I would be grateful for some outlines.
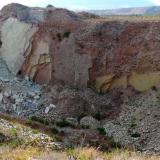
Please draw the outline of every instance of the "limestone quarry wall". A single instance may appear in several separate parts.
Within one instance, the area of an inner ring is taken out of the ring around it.
[[[11,4],[4,8],[0,16],[1,44],[1,54],[12,73],[16,74],[21,73],[28,76],[33,80],[41,84],[49,83],[53,83],[58,80],[75,87],[82,88],[91,87],[98,91],[104,93],[112,89],[132,87],[139,91],[145,91],[153,87],[159,86],[160,82],[160,22],[115,22],[96,19],[92,21],[80,17],[75,13],[62,9],[51,8],[47,9],[30,8],[15,4]],[[25,8],[25,12],[21,15],[22,9],[20,8]]]
[[[27,24],[18,20],[14,18],[8,18],[3,24],[1,28],[1,39],[2,43],[1,54],[9,68],[12,73],[17,74],[24,62],[25,58],[25,53],[30,51],[32,47],[31,45],[33,36],[36,31],[37,31],[37,27],[33,27],[32,24]]]

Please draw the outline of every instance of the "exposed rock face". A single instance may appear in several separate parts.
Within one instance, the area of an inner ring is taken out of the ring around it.
[[[14,18],[10,18],[5,21],[4,21],[3,25],[1,29],[1,40],[3,44],[2,47],[1,52],[2,56],[6,62],[10,71],[14,73],[15,74],[17,74],[24,62],[26,52],[30,52],[31,48],[32,38],[34,34],[37,30],[37,27],[32,27],[32,24],[28,24],[21,22],[18,20]]]
[[[130,86],[139,91],[145,91],[160,84],[160,58],[159,54],[160,46],[159,44],[160,40],[160,22],[108,22],[104,20],[92,20],[84,19],[76,14],[64,9],[48,8],[44,9],[40,8],[30,8],[17,4],[10,4],[2,9],[0,18],[1,32],[1,53],[11,72],[15,74],[22,73],[28,76],[32,79],[41,84],[52,82],[59,80],[76,87],[81,88],[89,87],[94,88],[99,92],[106,92],[111,89],[118,88],[126,88]]]

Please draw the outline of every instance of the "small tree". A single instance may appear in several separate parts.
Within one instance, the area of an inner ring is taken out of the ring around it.
[[[50,4],[49,5],[48,3],[47,8],[52,8],[54,6]]]

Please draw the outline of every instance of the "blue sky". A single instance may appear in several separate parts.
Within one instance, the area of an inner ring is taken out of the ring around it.
[[[115,8],[129,7],[142,6],[151,6],[155,4],[153,2],[149,0],[55,0],[54,3],[54,5],[61,6],[65,5],[64,6],[72,8],[76,8],[76,7],[80,9],[82,8],[91,9],[98,9]],[[65,2],[67,1],[67,3]]]
[[[37,6],[44,7],[48,4],[51,4],[57,7],[62,7],[71,9],[75,10],[90,9],[109,9],[116,8],[133,7],[138,7],[147,6],[160,5],[160,0],[0,0],[3,2],[0,2],[0,8],[9,3],[16,2],[14,3],[19,3],[30,6]]]

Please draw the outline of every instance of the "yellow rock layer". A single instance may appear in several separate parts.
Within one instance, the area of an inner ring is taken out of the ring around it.
[[[121,76],[123,77],[116,78],[114,79],[112,84],[111,85],[110,89],[119,88],[127,88],[127,76]]]
[[[158,86],[156,85],[160,84],[160,72],[152,72],[150,73],[146,73],[142,74],[134,73],[132,75],[129,79],[129,84],[135,88],[136,90],[140,91],[144,91],[148,90],[154,86]]]
[[[105,88],[103,90],[108,90],[109,88],[108,84],[111,84],[112,80],[114,76],[114,74],[110,74],[112,75],[101,76],[103,77],[98,77],[96,80],[95,87],[98,92],[101,92],[102,90],[102,88]]]
[[[160,71],[156,72],[154,72],[139,74],[141,73],[132,73],[132,75],[128,77],[126,76],[124,76],[116,78],[114,74],[110,74],[105,76],[99,77],[97,78],[95,83],[95,87],[98,92],[100,92],[104,93],[110,90],[117,88],[127,88],[128,86],[132,86],[135,90],[140,91],[146,91],[153,87],[154,86],[156,86],[160,84]]]

